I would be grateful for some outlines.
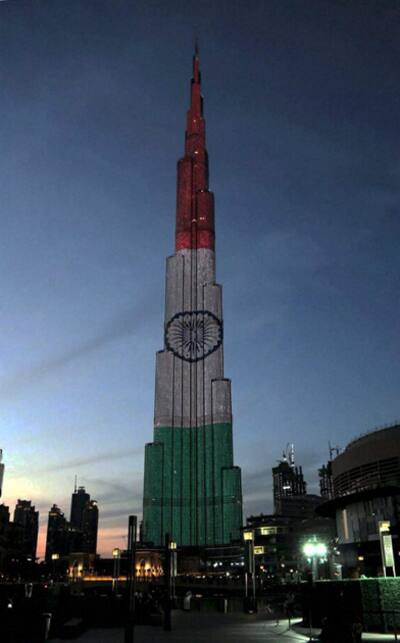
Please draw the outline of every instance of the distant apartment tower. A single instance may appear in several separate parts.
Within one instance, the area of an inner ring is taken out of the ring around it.
[[[47,563],[51,562],[53,554],[61,557],[67,555],[69,552],[70,541],[69,534],[69,525],[61,509],[54,503],[48,514],[48,521],[45,558]]]
[[[86,505],[90,500],[90,495],[86,492],[85,487],[81,486],[75,489],[71,499],[71,505],[70,524],[72,528],[82,531],[83,525],[83,518],[84,512]]]
[[[282,499],[294,496],[302,496],[306,495],[306,483],[303,476],[302,467],[296,467],[294,459],[294,445],[288,445],[287,449],[283,453],[283,457],[277,466],[272,468],[273,481],[274,510],[276,514],[283,515],[284,509]]]
[[[14,525],[18,527],[21,533],[21,554],[27,557],[36,558],[36,554],[38,535],[39,513],[31,503],[31,501],[18,499],[18,500],[14,513]]]
[[[4,532],[5,529],[8,525],[10,521],[10,516],[9,507],[4,504],[0,504],[0,534]]]
[[[83,511],[82,527],[83,537],[83,552],[95,554],[97,549],[97,545],[98,523],[99,515],[97,503],[95,500],[89,500],[86,504]]]
[[[4,463],[3,465],[2,460],[3,454],[2,449],[0,449],[0,498],[2,494],[3,481],[4,475]]]

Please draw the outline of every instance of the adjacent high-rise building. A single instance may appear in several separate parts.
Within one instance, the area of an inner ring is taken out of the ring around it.
[[[69,553],[69,526],[64,514],[58,506],[55,503],[51,508],[48,515],[48,521],[45,558],[48,563],[52,560],[52,555],[64,556]]]
[[[86,492],[85,487],[81,486],[74,489],[71,499],[71,504],[70,523],[72,527],[78,530],[82,530],[83,520],[83,515],[86,504],[90,501],[90,495]]]
[[[175,254],[167,259],[164,337],[164,349],[157,353],[154,431],[154,441],[146,445],[143,512],[143,540],[161,546],[167,533],[181,546],[193,546],[227,544],[240,537],[242,522],[241,468],[234,466],[232,430],[231,383],[224,375],[223,340],[222,287],[216,283],[214,236],[214,197],[208,186],[208,157],[205,144],[205,126],[200,81],[199,58],[197,50],[193,59],[190,106],[187,116],[184,156],[178,163]]]
[[[83,511],[82,527],[83,537],[83,551],[87,553],[91,553],[95,554],[97,549],[98,521],[99,517],[98,506],[96,500],[91,500],[87,502]]]
[[[303,476],[302,467],[295,466],[294,455],[294,446],[290,445],[289,451],[283,453],[283,457],[277,466],[272,468],[273,480],[273,486],[274,508],[275,513],[282,515],[284,509],[282,499],[295,496],[304,496],[306,493],[306,483]]]
[[[18,500],[14,513],[14,526],[20,529],[22,539],[20,550],[22,555],[35,559],[36,557],[37,542],[38,538],[39,513],[31,503],[31,501],[18,499]]]

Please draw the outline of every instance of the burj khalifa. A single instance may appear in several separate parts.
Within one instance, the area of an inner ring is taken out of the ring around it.
[[[241,469],[233,464],[231,381],[224,377],[222,289],[216,281],[215,268],[214,198],[208,187],[208,158],[205,142],[205,126],[198,51],[193,58],[190,105],[187,115],[184,156],[179,160],[177,170],[177,201],[175,254],[167,258],[164,335],[164,348],[156,354],[154,440],[145,446],[145,461],[142,539],[157,546],[163,544],[166,532],[180,546],[196,546],[228,544],[239,538],[242,524]]]

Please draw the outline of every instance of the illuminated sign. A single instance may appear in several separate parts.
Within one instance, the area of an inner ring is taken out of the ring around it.
[[[392,538],[391,534],[383,534],[382,539],[384,559],[384,563],[386,567],[390,567],[394,568],[394,559],[392,542]]]

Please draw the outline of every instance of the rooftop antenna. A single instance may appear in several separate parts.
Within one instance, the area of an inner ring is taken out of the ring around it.
[[[333,456],[338,456],[340,452],[340,447],[338,446],[332,446],[330,442],[330,441],[328,442],[329,448],[329,459],[332,460],[333,458]]]
[[[74,493],[78,492],[77,491],[77,475],[75,475],[74,488]]]
[[[292,442],[289,446],[289,463],[292,468],[296,467],[295,466],[295,460],[294,449],[294,445]]]

